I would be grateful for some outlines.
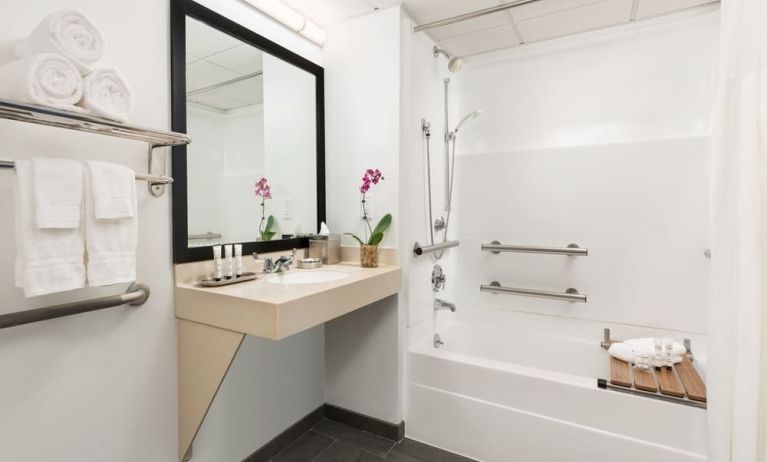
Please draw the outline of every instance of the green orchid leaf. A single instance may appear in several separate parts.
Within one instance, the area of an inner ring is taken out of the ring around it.
[[[370,238],[368,242],[368,245],[377,245],[383,240],[384,234],[383,232],[375,232]]]
[[[350,236],[359,242],[360,245],[364,245],[365,243],[358,237],[355,234],[351,233],[344,233],[344,235]]]
[[[268,231],[264,231],[266,232],[261,233],[261,237],[263,241],[270,241],[276,233],[274,232]]]
[[[266,226],[264,232],[266,233],[271,232],[273,227],[275,223],[275,220],[273,215],[270,215],[267,220]]]
[[[372,237],[379,233],[382,234],[381,240],[383,237],[383,233],[389,228],[392,222],[392,218],[391,214],[387,214],[383,216],[377,225],[374,229],[371,235],[371,241]]]

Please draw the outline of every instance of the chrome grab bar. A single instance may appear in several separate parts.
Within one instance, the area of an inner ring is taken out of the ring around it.
[[[517,295],[561,300],[585,303],[587,302],[587,294],[580,294],[575,288],[570,288],[563,292],[557,292],[533,289],[527,289],[501,286],[498,281],[493,281],[489,284],[480,286],[480,291],[489,293]]]
[[[481,244],[481,251],[488,251],[497,254],[505,252],[530,253],[575,256],[588,256],[588,248],[581,248],[576,244],[570,244],[566,247],[525,246],[519,245],[503,245],[498,241],[493,241],[489,244]]]
[[[459,240],[454,240],[427,246],[421,246],[417,241],[415,244],[413,250],[414,255],[418,256],[434,252],[445,249],[459,246]]]
[[[128,287],[127,292],[123,294],[87,300],[40,308],[4,314],[0,315],[0,329],[11,327],[77,314],[128,304],[132,306],[140,306],[148,300],[150,293],[149,287],[139,283],[133,283]]]

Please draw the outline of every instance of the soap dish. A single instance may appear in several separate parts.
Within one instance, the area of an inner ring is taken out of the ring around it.
[[[257,274],[252,272],[244,272],[241,276],[230,279],[223,278],[219,280],[212,278],[204,278],[199,281],[199,285],[203,287],[218,287],[254,280],[257,278]]]
[[[297,268],[302,269],[311,269],[318,268],[322,267],[322,260],[319,258],[315,258],[311,257],[307,258],[298,259],[296,264]]]

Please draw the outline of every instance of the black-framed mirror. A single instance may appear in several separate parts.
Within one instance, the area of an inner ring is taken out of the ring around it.
[[[171,77],[172,130],[190,134],[191,145],[174,147],[172,153],[174,262],[179,263],[212,259],[211,245],[242,243],[244,254],[278,251],[309,246],[306,235],[316,232],[325,215],[324,108],[324,71],[322,67],[261,36],[257,33],[191,0],[171,0]]]

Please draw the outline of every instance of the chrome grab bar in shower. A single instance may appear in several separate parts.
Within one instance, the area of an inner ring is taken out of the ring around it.
[[[489,244],[481,244],[481,251],[488,251],[497,254],[504,252],[531,253],[542,254],[577,256],[588,256],[588,248],[581,248],[576,244],[570,244],[566,247],[525,246],[519,245],[504,245],[497,241],[493,241]]]
[[[129,286],[127,291],[123,294],[46,307],[4,314],[0,315],[0,329],[11,327],[67,316],[129,304],[133,306],[140,306],[148,300],[150,293],[149,287],[139,283],[134,283]]]
[[[459,246],[459,240],[454,240],[452,241],[447,241],[442,243],[426,246],[422,246],[416,242],[413,249],[414,256],[420,256],[426,254],[431,253],[449,248],[455,247]]]
[[[576,289],[570,288],[563,292],[559,292],[531,289],[508,287],[503,286],[497,281],[493,281],[489,284],[480,286],[480,291],[489,293],[517,295],[561,300],[585,303],[587,302],[587,295],[579,293]]]

